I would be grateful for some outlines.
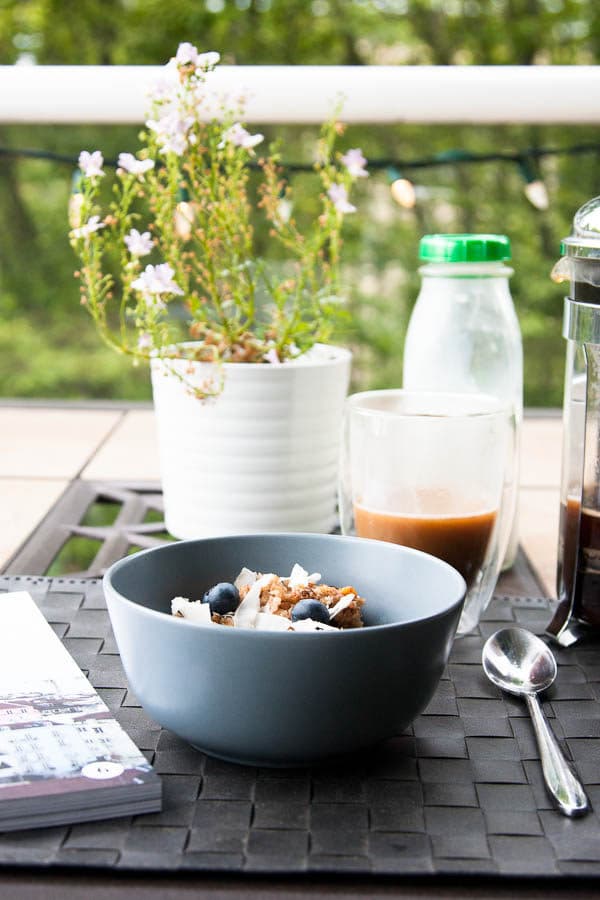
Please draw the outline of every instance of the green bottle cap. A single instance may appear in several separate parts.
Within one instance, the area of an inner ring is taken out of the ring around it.
[[[487,234],[429,234],[422,237],[419,247],[419,258],[430,263],[474,263],[504,261],[511,259],[510,241],[506,235]]]

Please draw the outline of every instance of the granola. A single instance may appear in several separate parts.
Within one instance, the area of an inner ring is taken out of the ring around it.
[[[172,599],[172,615],[200,623],[265,630],[298,631],[335,631],[363,627],[361,609],[365,601],[353,586],[336,587],[320,583],[321,577],[319,573],[310,574],[296,563],[289,577],[282,577],[272,573],[262,574],[243,568],[233,584],[222,583],[207,591],[202,601],[179,597]]]

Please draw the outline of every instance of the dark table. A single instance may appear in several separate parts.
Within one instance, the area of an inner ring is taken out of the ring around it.
[[[597,879],[528,877],[512,878],[505,876],[486,877],[451,875],[364,875],[322,874],[287,876],[283,873],[266,874],[188,873],[166,874],[84,869],[33,869],[4,867],[0,869],[0,898],[98,898],[163,898],[209,897],[214,898],[305,897],[350,897],[461,898],[467,895],[474,898],[497,898],[513,896],[528,898],[567,897],[573,899],[596,896],[600,883]],[[41,574],[35,568],[35,554],[54,540],[58,528],[82,528],[76,523],[64,524],[64,498],[50,514],[44,526],[35,533],[14,560],[14,569],[8,566],[4,574]],[[540,596],[544,593],[526,557],[521,553],[513,570],[502,576],[497,589],[499,594],[510,597]],[[125,517],[126,521],[112,531],[108,529],[101,535],[105,540],[99,555],[103,565],[107,562],[107,543],[118,554],[123,552],[123,534],[134,534],[151,543],[160,529],[159,521],[151,527],[136,529],[143,503],[136,513]],[[156,502],[156,492],[152,486],[141,486],[142,496],[145,490]],[[73,513],[73,496],[67,504],[69,514]],[[600,860],[600,841],[597,854]]]

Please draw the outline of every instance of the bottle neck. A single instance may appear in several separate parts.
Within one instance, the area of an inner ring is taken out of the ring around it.
[[[511,276],[514,270],[500,262],[480,263],[429,263],[419,268],[419,272],[423,277],[454,278],[466,279],[471,278],[507,278]]]

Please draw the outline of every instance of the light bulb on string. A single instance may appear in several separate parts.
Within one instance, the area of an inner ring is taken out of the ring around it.
[[[395,202],[405,209],[410,209],[414,208],[416,201],[416,193],[415,186],[412,181],[403,176],[395,167],[388,167],[387,171],[387,175],[390,186],[390,192]]]
[[[68,204],[68,220],[72,229],[78,228],[82,225],[81,216],[81,212],[84,201],[84,197],[81,186],[83,174],[80,169],[76,169],[73,173],[71,183],[71,191]]]
[[[545,184],[536,171],[530,159],[523,157],[518,162],[518,168],[524,180],[524,193],[530,203],[537,209],[541,211],[546,211],[549,207],[549,198],[547,189]]]
[[[277,214],[282,223],[287,224],[291,218],[293,210],[293,203],[289,196],[287,196],[285,190],[282,190],[279,196],[277,207]]]
[[[190,200],[190,195],[186,187],[179,187],[177,194],[177,201],[174,216],[174,226],[176,234],[183,240],[189,240],[196,218],[196,204]]]

